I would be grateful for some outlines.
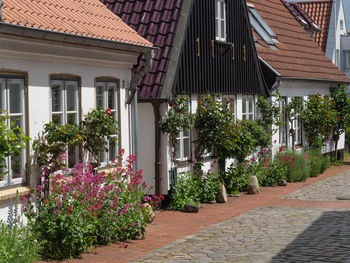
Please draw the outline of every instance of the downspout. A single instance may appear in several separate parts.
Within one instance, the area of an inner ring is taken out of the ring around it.
[[[279,89],[281,82],[282,79],[279,75],[278,77],[277,75],[276,80],[274,84],[271,89],[271,93],[276,90]]]
[[[137,92],[137,84],[138,80],[148,73],[151,67],[152,61],[152,50],[150,49],[144,53],[145,65],[142,69],[134,74],[131,79],[129,89],[130,93],[127,99],[127,103],[129,106],[132,102],[133,103],[132,108],[132,123],[133,129],[132,133],[133,147],[133,154],[137,156],[138,157],[138,108],[137,95],[135,96]],[[139,164],[138,159],[137,157],[136,159],[135,164],[135,168],[136,172],[139,168]]]
[[[161,159],[161,132],[160,125],[161,121],[160,108],[160,101],[157,100],[152,102],[153,107],[154,111],[155,121],[155,194],[160,196],[161,192],[161,170],[162,166]]]

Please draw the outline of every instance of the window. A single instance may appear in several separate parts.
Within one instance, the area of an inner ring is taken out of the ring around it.
[[[345,50],[347,51],[343,51],[344,63],[344,69],[345,69],[349,70],[350,68],[350,50]]]
[[[280,111],[281,109],[280,121],[283,122],[283,126],[280,127],[279,132],[279,141],[281,146],[287,146],[287,140],[288,136],[287,131],[288,130],[287,127],[288,123],[287,116],[285,111],[285,107],[287,103],[287,99],[288,98],[284,97],[280,100]]]
[[[232,112],[234,116],[234,121],[236,121],[236,100],[235,96],[226,96],[224,95],[222,99],[223,105],[228,106],[228,110],[229,108]]]
[[[0,76],[0,116],[6,113],[11,117],[7,122],[9,128],[11,123],[22,129],[24,132],[25,128],[25,106],[24,83],[24,77],[13,77],[15,76],[4,77]],[[20,184],[25,182],[25,178],[26,172],[25,168],[26,164],[26,150],[22,149],[20,153],[7,158],[5,162],[7,172],[4,178],[0,178],[0,186],[6,186]]]
[[[343,30],[344,28],[344,21],[342,20],[340,20],[340,30]]]
[[[119,105],[118,100],[119,82],[116,80],[106,80],[98,79],[96,83],[96,108],[103,108],[104,110],[111,109],[111,114],[114,118],[119,124],[119,110],[118,112]],[[116,159],[118,153],[118,149],[117,145],[108,144],[108,152],[100,152],[100,163],[106,163],[112,160]],[[117,137],[117,134],[110,137]],[[107,137],[106,140],[110,140]]]
[[[216,40],[226,41],[226,7],[225,0],[216,0],[216,16],[215,20],[216,28]]]
[[[74,79],[52,78],[50,83],[51,87],[52,113],[52,122],[63,125],[70,124],[79,124],[80,109],[79,108],[79,97],[78,80]],[[72,146],[68,146],[68,157],[65,163],[68,165],[69,169],[79,162],[79,148]]]
[[[254,7],[250,5],[249,8],[249,17],[251,25],[256,33],[259,34],[263,41],[270,45],[274,45],[274,43],[273,39],[276,39],[277,36],[271,28],[261,16],[258,12]]]
[[[255,105],[254,96],[250,95],[244,95],[242,99],[242,116],[243,120],[254,120],[254,116],[255,112],[254,111]]]
[[[178,137],[176,139],[176,159],[180,161],[185,161],[190,154],[191,154],[190,149],[190,130],[186,130],[184,131],[179,133]]]
[[[336,49],[335,60],[335,65],[339,66],[339,49]]]

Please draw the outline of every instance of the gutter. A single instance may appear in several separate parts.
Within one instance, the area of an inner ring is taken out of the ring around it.
[[[0,13],[0,33],[20,36],[44,40],[74,44],[105,48],[122,50],[141,53],[145,53],[153,49],[157,49],[156,47],[137,44],[128,43],[116,40],[103,39],[74,34],[36,28],[29,27],[25,26],[8,23],[2,21],[1,10]],[[2,5],[2,1],[0,0],[0,8]]]
[[[296,80],[309,81],[326,82],[339,83],[337,84],[341,83],[346,84],[350,84],[350,79],[347,81],[332,80],[326,79],[317,79],[305,78],[289,77],[281,77],[281,80]]]

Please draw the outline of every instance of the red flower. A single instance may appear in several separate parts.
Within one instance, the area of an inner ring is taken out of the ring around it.
[[[341,118],[339,115],[338,119],[340,120]]]
[[[110,108],[109,107],[106,111],[106,113],[107,115],[111,115],[112,112]]]

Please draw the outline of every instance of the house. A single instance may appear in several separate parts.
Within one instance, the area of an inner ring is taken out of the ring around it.
[[[284,0],[249,0],[249,8],[252,14],[256,11],[264,22],[260,22],[257,26],[252,25],[256,39],[256,46],[258,54],[261,59],[264,74],[266,82],[272,91],[278,88],[283,99],[281,108],[293,97],[303,97],[306,99],[309,94],[319,93],[324,95],[329,93],[329,88],[344,83],[349,83],[350,80],[333,64],[320,48],[318,48],[308,34],[300,25],[291,13],[288,3]],[[276,141],[275,152],[280,147],[291,147],[291,140],[289,133],[290,126],[287,122],[274,136],[273,140]],[[302,130],[302,125],[298,120],[293,123],[297,135],[296,145],[302,148],[305,144],[305,137]],[[329,152],[334,151],[333,143],[329,142],[323,149],[323,152]],[[338,149],[344,149],[344,135],[340,140]],[[321,38],[314,37],[314,41]]]
[[[342,63],[341,48],[341,36],[348,34],[346,25],[343,0],[319,0],[317,1],[310,1],[285,3],[286,6],[299,23],[302,19],[301,17],[305,17],[309,16],[310,20],[305,19],[308,25],[305,29],[309,28],[316,25],[322,30],[313,34],[313,40],[321,49],[332,62],[340,68]]]
[[[165,114],[169,107],[167,102],[176,96],[185,96],[189,98],[192,112],[196,111],[197,99],[200,94],[213,93],[220,93],[232,99],[236,118],[241,119],[247,118],[254,119],[256,115],[255,106],[255,100],[258,95],[268,96],[269,92],[262,77],[261,67],[257,56],[248,16],[248,10],[244,0],[169,0],[165,1],[149,0],[100,0],[125,22],[158,48],[153,54],[151,70],[143,79],[138,82],[138,126],[139,136],[138,147],[139,159],[138,167],[143,169],[144,178],[148,185],[152,185],[156,194],[167,194],[170,188],[171,178],[170,174],[176,166],[179,171],[188,169],[187,159],[193,158],[194,150],[192,132],[182,132],[177,139],[177,148],[176,164],[172,163],[170,155],[171,151],[167,136],[162,134],[160,130],[161,115]],[[217,169],[217,161],[209,157],[204,162],[204,169]]]
[[[133,67],[138,61],[142,54],[151,54],[153,45],[143,38],[97,0],[35,1],[26,0],[18,1],[3,0],[1,4],[0,35],[0,109],[3,114],[6,110],[11,118],[33,139],[42,132],[44,124],[52,121],[63,124],[79,122],[83,116],[96,107],[110,108],[120,125],[119,147],[111,147],[109,154],[102,152],[102,157],[105,162],[115,157],[119,148],[126,148],[126,154],[132,153],[131,149],[135,141],[133,120],[136,114],[131,95],[130,88],[143,73],[132,74]],[[16,196],[16,190],[21,196],[30,193],[37,183],[39,172],[34,162],[31,143],[27,143],[26,147],[21,153],[6,160],[8,172],[6,176],[0,179],[0,219],[6,219],[8,199]],[[82,159],[74,148],[69,154],[70,166]],[[146,60],[146,65],[150,62]],[[125,103],[129,100],[130,104]]]

